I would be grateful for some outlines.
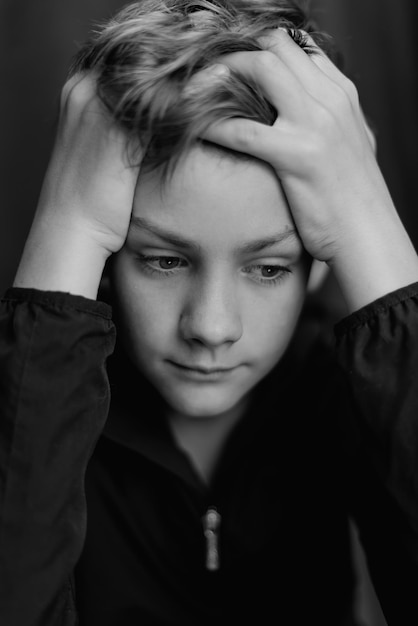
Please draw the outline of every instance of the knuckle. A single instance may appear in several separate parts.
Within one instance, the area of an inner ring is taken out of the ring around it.
[[[343,77],[342,86],[344,91],[347,95],[349,99],[352,103],[358,103],[359,99],[359,96],[357,88],[353,81],[347,77]]]
[[[344,109],[348,107],[350,103],[350,100],[347,92],[345,88],[339,85],[337,85],[334,91],[333,96],[333,106],[339,108]]]
[[[83,109],[94,97],[96,92],[95,82],[92,76],[87,74],[83,76],[76,75],[67,80],[61,91],[61,107],[66,110],[70,109],[79,110]]]
[[[70,93],[72,88],[72,81],[68,80],[64,85],[61,90],[60,98],[61,108],[64,108],[69,98]]]
[[[325,138],[323,132],[313,132],[307,133],[304,138],[303,149],[301,152],[301,160],[305,165],[309,169],[315,168],[321,160],[324,149]]]
[[[276,55],[272,52],[267,50],[263,50],[256,53],[254,57],[254,68],[257,73],[266,73],[270,74],[276,68],[277,62]]]
[[[347,79],[346,81],[341,84],[335,85],[332,93],[328,101],[327,107],[337,115],[346,115],[359,106],[359,98],[357,90],[353,83]]]
[[[237,149],[243,152],[251,151],[251,147],[257,144],[259,140],[259,130],[257,125],[249,123],[244,123],[237,126],[236,131],[236,135],[235,139],[236,141]]]
[[[310,129],[306,134],[304,146],[304,153],[314,167],[322,162],[323,156],[329,154],[330,150],[334,150],[336,145],[341,139],[341,130],[339,122],[339,116],[336,116],[330,108],[323,106],[316,109],[315,114]]]
[[[315,114],[315,128],[317,128],[321,136],[325,136],[327,132],[333,126],[334,122],[334,116],[328,106],[320,106],[316,107]]]

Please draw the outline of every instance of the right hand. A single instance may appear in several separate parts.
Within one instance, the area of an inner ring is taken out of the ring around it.
[[[74,75],[65,85],[62,91],[60,117],[54,146],[43,184],[36,212],[15,281],[16,286],[65,291],[95,297],[105,262],[109,255],[117,251],[123,246],[128,230],[139,166],[128,163],[128,149],[132,147],[123,128],[114,121],[97,95],[94,74]],[[139,141],[134,156],[137,163],[140,159]]]

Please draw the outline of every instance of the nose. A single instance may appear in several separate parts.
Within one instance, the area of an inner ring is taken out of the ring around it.
[[[235,280],[227,280],[223,277],[213,276],[213,277],[200,280],[191,290],[180,319],[180,330],[182,337],[188,341],[194,341],[211,348],[233,343],[239,340],[243,331],[241,314]]]

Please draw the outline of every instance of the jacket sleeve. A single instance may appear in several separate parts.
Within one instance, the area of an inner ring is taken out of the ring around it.
[[[83,546],[86,522],[86,508],[84,492],[84,475],[88,461],[105,422],[109,404],[109,387],[105,366],[106,358],[114,348],[115,332],[108,305],[68,294],[16,288],[7,292],[0,305],[0,624],[10,626],[72,626],[77,623],[71,597],[70,578]]]
[[[365,552],[373,582],[388,624],[418,625],[418,337],[418,283],[387,295],[348,317],[336,326],[338,367],[345,387],[341,421],[347,455],[347,482],[352,511]]]

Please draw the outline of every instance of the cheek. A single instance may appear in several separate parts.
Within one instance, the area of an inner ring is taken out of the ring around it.
[[[125,332],[136,345],[140,344],[144,346],[156,346],[161,343],[165,342],[167,336],[172,334],[175,323],[175,313],[172,300],[156,297],[154,293],[148,294],[142,290],[131,289],[120,296],[119,301],[120,312],[122,316]]]
[[[296,275],[294,279],[276,289],[275,287],[270,288],[264,299],[257,300],[253,299],[247,303],[246,331],[254,350],[259,354],[265,356],[266,360],[271,361],[281,355],[293,336],[305,298],[306,290],[306,280],[304,275]]]
[[[131,341],[137,346],[154,346],[164,341],[164,337],[174,329],[176,314],[172,294],[168,293],[163,284],[156,289],[154,284],[140,279],[137,271],[126,260],[122,259],[115,264],[112,276],[112,287],[115,303],[115,308],[119,324],[119,330],[127,341]]]
[[[294,330],[295,325],[293,319],[283,314],[282,311],[275,309],[274,313],[270,316],[265,314],[258,316],[258,319],[253,320],[253,324],[247,326],[247,335],[255,353],[259,354],[261,358],[269,361],[282,353],[290,339]]]

